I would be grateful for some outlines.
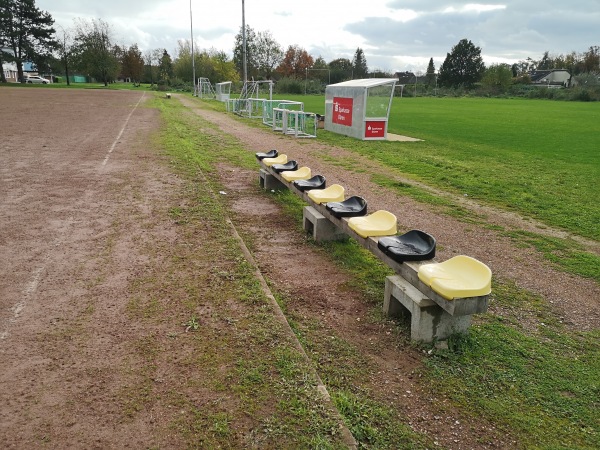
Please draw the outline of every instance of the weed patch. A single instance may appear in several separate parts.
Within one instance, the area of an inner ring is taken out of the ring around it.
[[[309,447],[316,442],[324,448],[340,448],[338,419],[320,397],[309,364],[298,352],[278,321],[254,274],[254,269],[240,254],[240,250],[227,221],[229,213],[225,203],[217,193],[221,190],[217,174],[219,162],[224,158],[237,163],[241,167],[255,165],[254,157],[243,150],[235,139],[214,131],[211,126],[178,102],[166,102],[156,97],[151,104],[161,111],[164,125],[155,142],[164,150],[164,157],[181,182],[176,194],[164,205],[156,205],[156,219],[172,223],[172,235],[162,240],[150,232],[138,242],[149,262],[136,279],[130,280],[130,301],[127,310],[131,320],[143,322],[151,334],[135,344],[128,377],[130,384],[119,395],[125,417],[132,418],[142,410],[156,405],[158,398],[167,408],[180,413],[173,416],[169,427],[182,437],[184,446],[209,448],[262,446],[275,447],[284,442],[291,447]],[[157,370],[165,362],[178,369],[176,376],[169,374],[159,384]],[[158,242],[156,248],[145,243]]]
[[[484,316],[483,323],[472,327],[469,336],[457,337],[449,342],[449,350],[437,350],[426,361],[427,369],[424,373],[433,388],[442,392],[475,417],[485,417],[498,427],[516,435],[524,446],[543,448],[596,448],[600,440],[600,426],[595,413],[599,405],[600,391],[600,332],[574,333],[566,330],[539,298],[518,289],[513,284],[495,283],[494,300],[520,314],[526,310],[535,318],[533,330],[522,329],[503,316]]]

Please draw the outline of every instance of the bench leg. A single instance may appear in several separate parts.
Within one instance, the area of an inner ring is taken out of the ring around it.
[[[259,175],[259,184],[262,189],[267,190],[284,190],[287,186],[280,181],[274,176],[265,170],[260,168]]]
[[[310,206],[306,206],[303,210],[303,227],[306,232],[312,235],[313,239],[318,242],[322,241],[341,240],[347,238],[347,235],[339,230],[335,225],[314,208]]]
[[[471,320],[471,315],[459,316],[452,316],[418,290],[402,277],[398,275],[386,277],[383,309],[385,314],[391,317],[400,317],[410,314],[411,324],[411,339],[420,342],[428,343],[437,340],[446,340],[450,335],[458,333],[467,333]]]

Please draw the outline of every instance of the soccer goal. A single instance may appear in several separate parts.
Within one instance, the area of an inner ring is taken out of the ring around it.
[[[298,110],[303,111],[304,107],[304,103],[290,100],[265,100],[263,108],[263,124],[272,127],[277,131],[279,131],[283,128],[281,112],[275,113],[274,109]]]
[[[209,79],[207,78],[198,78],[197,85],[196,83],[194,95],[200,98],[209,99],[215,99],[216,95],[215,91]]]
[[[226,82],[216,83],[215,87],[216,93],[216,99],[219,101],[223,102],[227,102],[230,98],[232,84],[231,80]]]
[[[315,113],[302,111],[303,110],[290,110],[283,108],[274,108],[274,118],[273,131],[280,131],[287,135],[292,135],[297,138],[315,138],[317,130],[317,118]]]
[[[271,80],[261,81],[246,81],[243,86],[240,98],[260,98],[261,94],[261,90],[268,89],[269,94],[268,99],[272,99],[273,86],[273,82]]]

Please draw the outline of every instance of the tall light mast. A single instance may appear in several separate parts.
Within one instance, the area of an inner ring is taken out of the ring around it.
[[[247,83],[247,57],[246,40],[245,17],[245,2],[246,1],[242,0],[242,28],[243,50],[242,48],[243,56],[243,75],[244,87]]]
[[[192,60],[193,84],[193,94],[196,94],[195,89],[196,91],[196,78],[195,67],[194,46],[193,28],[192,13],[192,5],[191,0],[190,1],[190,23],[191,45],[191,56]]]

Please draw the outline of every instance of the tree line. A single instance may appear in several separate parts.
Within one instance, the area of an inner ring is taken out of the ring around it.
[[[193,64],[190,40],[178,41],[174,59],[166,49],[152,49],[142,53],[137,44],[126,46],[119,45],[110,24],[100,19],[87,20],[77,19],[73,27],[67,29],[54,26],[54,21],[49,12],[40,10],[35,4],[35,0],[0,0],[0,46],[4,51],[0,52],[0,62],[12,62],[16,64],[19,81],[25,79],[24,64],[30,61],[40,74],[64,74],[68,85],[74,73],[94,79],[107,85],[119,78],[131,80],[135,84],[142,82],[161,85],[192,84],[192,65],[195,66],[198,77],[206,77],[213,83],[225,80],[238,81],[243,78],[242,65],[243,57],[241,28],[235,39],[233,59],[223,51],[212,48],[195,52]],[[296,45],[291,46],[284,52],[269,31],[256,33],[251,27],[246,27],[247,41],[246,54],[249,78],[258,80],[288,78],[294,79],[301,78],[320,79],[324,83],[334,83],[348,79],[370,76],[363,50],[357,49],[354,59],[339,58],[328,63],[321,57],[314,58],[304,49]],[[7,82],[2,71],[2,82]]]
[[[101,19],[86,20],[78,19],[71,28],[65,29],[61,27],[55,28],[53,19],[48,12],[40,10],[35,4],[35,0],[0,0],[0,63],[11,62],[16,65],[18,80],[25,81],[24,63],[32,63],[37,72],[44,74],[64,74],[68,85],[73,74],[77,74],[94,79],[107,85],[119,78],[131,80],[135,84],[144,83],[169,85],[174,78],[191,79],[191,71],[187,66],[192,61],[189,57],[189,43],[180,45],[178,59],[174,62],[166,49],[153,49],[142,53],[137,44],[126,46],[119,45],[111,26]],[[197,65],[201,71],[210,71],[213,78],[223,77],[227,79],[235,72],[233,63],[224,52],[211,51],[202,51],[195,55]],[[0,82],[7,82],[2,70]]]
[[[197,77],[206,77],[212,82],[242,80],[245,75],[252,80],[274,80],[289,93],[320,92],[325,85],[352,79],[372,77],[395,77],[393,73],[369,69],[363,50],[358,47],[352,59],[340,58],[327,62],[320,56],[315,57],[296,44],[284,50],[269,31],[257,31],[246,25],[245,36],[246,40],[245,55],[241,28],[235,37],[232,59],[223,51],[212,49],[194,52],[193,61],[190,40],[179,41],[173,58],[166,49],[147,50],[144,54],[136,44],[127,47],[118,45],[111,26],[99,18],[89,21],[79,19],[71,29],[56,28],[50,14],[37,8],[34,0],[0,0],[0,46],[10,51],[0,53],[0,60],[16,63],[19,78],[23,78],[23,62],[32,62],[40,73],[64,73],[68,83],[70,74],[77,72],[107,84],[119,78],[128,79],[137,84],[144,82],[152,84],[176,86],[192,83],[192,65],[196,70]],[[477,86],[501,90],[517,83],[527,84],[530,73],[535,70],[566,69],[574,76],[587,77],[586,83],[597,83],[600,70],[600,46],[591,46],[586,52],[552,56],[548,51],[538,60],[529,58],[514,64],[493,64],[486,68],[481,55],[481,49],[467,39],[461,39],[451,50],[437,71],[431,58],[422,84],[429,88],[472,89]],[[246,56],[246,74],[242,73]],[[415,75],[415,94],[417,80]]]

